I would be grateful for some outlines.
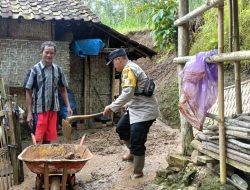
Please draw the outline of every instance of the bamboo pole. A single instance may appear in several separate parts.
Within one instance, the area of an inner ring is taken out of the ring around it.
[[[235,61],[250,60],[250,50],[243,50],[241,51],[236,51],[228,53],[222,53],[208,57],[204,60],[209,63],[214,63],[223,64],[223,62],[230,61]],[[174,58],[173,62],[176,64],[183,64],[185,63],[192,58],[194,58],[194,56],[182,56],[184,57],[180,57]]]
[[[235,161],[246,164],[248,166],[250,166],[250,160],[245,160],[247,159],[240,157],[242,156],[238,156],[239,153],[237,153],[237,155],[227,152],[227,158],[229,158]],[[219,153],[218,148],[218,147],[216,148],[212,146],[204,145],[203,144],[203,149],[211,151],[217,154]]]
[[[233,15],[232,11],[233,13],[232,8],[232,0],[228,0],[229,8],[229,52],[232,52],[233,51],[232,46],[232,42],[233,28]]]
[[[191,148],[190,144],[193,138],[193,130],[189,123],[186,120],[182,115],[180,112],[181,127],[181,131],[182,149],[182,154],[185,155],[191,155],[192,150],[192,146]],[[189,51],[189,31],[188,26],[189,25],[185,24],[181,26],[178,26],[178,57],[188,55]],[[179,3],[179,18],[180,18],[186,14],[188,13],[188,1],[186,0],[180,0]],[[181,80],[179,76],[178,80],[179,86],[179,96],[181,93]],[[178,73],[183,70],[183,65],[177,65],[177,67]]]
[[[234,119],[228,118],[224,118],[226,124],[229,125],[234,125],[239,126],[245,128],[250,128],[250,123],[245,121]],[[220,120],[219,116],[209,113],[208,112],[207,117],[217,120],[219,123],[220,121]]]
[[[241,83],[240,66],[240,62],[238,61],[234,61],[235,80],[235,89],[236,107],[236,113],[238,114],[242,113],[242,106]],[[233,24],[233,47],[234,51],[238,51],[240,50],[239,41],[239,32],[238,15],[238,0],[232,0],[232,6],[233,12],[232,10]]]
[[[250,164],[250,156],[244,153],[234,150],[230,148],[227,148],[227,155],[229,155],[230,153],[232,160],[233,158],[234,157],[236,161],[240,161],[242,159],[246,159],[243,161],[247,161],[249,166]],[[205,147],[209,146],[212,147],[216,150],[218,150],[218,145],[210,142],[202,142],[202,143],[204,146]]]
[[[193,140],[191,144],[193,148],[204,154],[209,156],[215,159],[219,160],[219,156],[218,154],[208,150],[204,149],[202,145],[199,141],[195,140]],[[246,165],[245,163],[241,163],[230,158],[227,158],[227,163],[234,167],[239,169],[241,170],[249,173],[250,171],[250,166]]]
[[[218,90],[219,114],[220,119],[219,126],[219,138],[220,166],[220,181],[223,186],[226,182],[226,159],[225,140],[225,136],[224,117],[224,68],[223,64],[219,64],[218,67]],[[224,3],[222,3],[218,8],[218,53],[223,53],[224,49]]]
[[[178,18],[180,19],[177,19],[174,23],[175,26],[179,26],[184,24],[188,22],[191,19],[202,14],[206,11],[213,7],[217,6],[220,3],[224,1],[222,0],[207,0],[207,2],[203,5],[199,7],[191,12],[181,17]]]
[[[250,150],[250,144],[247,144],[234,139],[228,139],[228,143],[229,142],[240,147]]]

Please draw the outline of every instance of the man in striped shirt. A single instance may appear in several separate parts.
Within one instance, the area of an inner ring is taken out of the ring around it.
[[[72,111],[69,102],[66,88],[68,84],[64,75],[63,69],[57,65],[53,63],[53,59],[56,53],[56,44],[50,41],[46,41],[41,46],[41,61],[36,64],[29,70],[26,78],[24,83],[24,87],[26,90],[26,101],[28,114],[27,115],[27,121],[30,127],[33,125],[33,114],[37,114],[37,121],[35,133],[35,137],[37,142],[50,143],[50,141],[57,141],[57,113],[59,110],[58,90],[61,93],[67,108],[68,115],[72,115]]]

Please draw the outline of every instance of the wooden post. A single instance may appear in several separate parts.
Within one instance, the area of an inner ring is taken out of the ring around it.
[[[191,155],[192,151],[192,146],[191,148],[190,144],[193,138],[193,130],[191,126],[182,115],[180,112],[181,126],[182,146],[182,154],[186,156],[187,155]],[[180,57],[188,55],[189,51],[189,36],[188,23],[178,26],[178,57]],[[188,13],[188,0],[179,0],[179,18],[180,18]],[[183,65],[178,64],[180,65],[177,66],[178,73],[183,70]],[[178,80],[179,84],[179,95],[181,91],[181,80],[179,76]]]
[[[224,116],[224,65],[219,63],[218,68],[218,88],[219,116],[220,119],[219,124],[219,138],[220,166],[220,180],[221,184],[225,184],[226,182],[226,159],[225,140],[225,135]],[[224,49],[224,3],[222,3],[218,8],[218,51],[219,53],[223,53]]]
[[[236,112],[237,114],[241,114],[242,112],[242,103],[241,86],[241,81],[240,68],[240,63],[239,61],[235,61],[234,63],[235,79],[235,88],[236,106]],[[232,0],[232,6],[233,28],[233,49],[234,51],[238,51],[240,50],[239,41],[239,33],[238,16],[238,0]]]
[[[18,163],[17,156],[17,149],[16,144],[15,131],[13,118],[12,107],[12,102],[11,95],[8,99],[7,103],[8,111],[8,124],[9,128],[10,144],[13,146],[10,146],[10,154],[11,162],[13,169],[14,185],[18,185],[19,183],[19,171],[17,161]]]
[[[21,134],[21,132],[19,120],[19,116],[18,103],[17,96],[15,93],[14,97],[14,101],[15,103],[13,107],[15,111],[15,113],[13,115],[13,119],[15,134],[16,143],[17,147],[18,154],[20,154],[22,151]],[[24,179],[23,162],[19,160],[18,159],[19,177],[19,182],[23,182],[24,180]]]
[[[84,114],[86,115],[91,113],[90,108],[90,89],[91,91],[90,86],[90,74],[91,76],[90,68],[91,64],[90,66],[90,60],[89,55],[86,59],[85,57],[84,70]],[[88,127],[89,127],[89,120],[84,120],[84,125]]]
[[[111,95],[111,103],[113,101],[115,92],[115,69],[116,68],[112,67],[112,88],[111,92],[112,90]],[[111,120],[113,124],[114,121],[114,114],[112,111],[111,116]]]

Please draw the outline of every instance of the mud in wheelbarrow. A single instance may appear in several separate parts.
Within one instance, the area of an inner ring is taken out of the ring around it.
[[[37,145],[32,145],[24,149],[18,158],[26,163],[27,167],[34,173],[38,174],[38,176],[43,176],[44,184],[44,189],[47,190],[51,189],[51,176],[61,176],[60,185],[54,189],[60,189],[65,190],[68,179],[69,181],[69,176],[76,173],[80,171],[89,159],[90,160],[93,156],[89,149],[85,145],[65,144],[39,144]],[[37,186],[37,180],[36,183],[36,188],[39,189]]]

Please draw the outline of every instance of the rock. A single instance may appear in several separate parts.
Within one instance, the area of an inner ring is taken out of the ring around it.
[[[188,163],[190,161],[189,157],[184,156],[175,154],[172,154],[168,156],[167,161],[170,167],[171,166],[176,166],[185,167]]]
[[[190,185],[194,178],[196,173],[196,170],[193,170],[188,172],[183,175],[183,182],[185,185],[186,186]]]

